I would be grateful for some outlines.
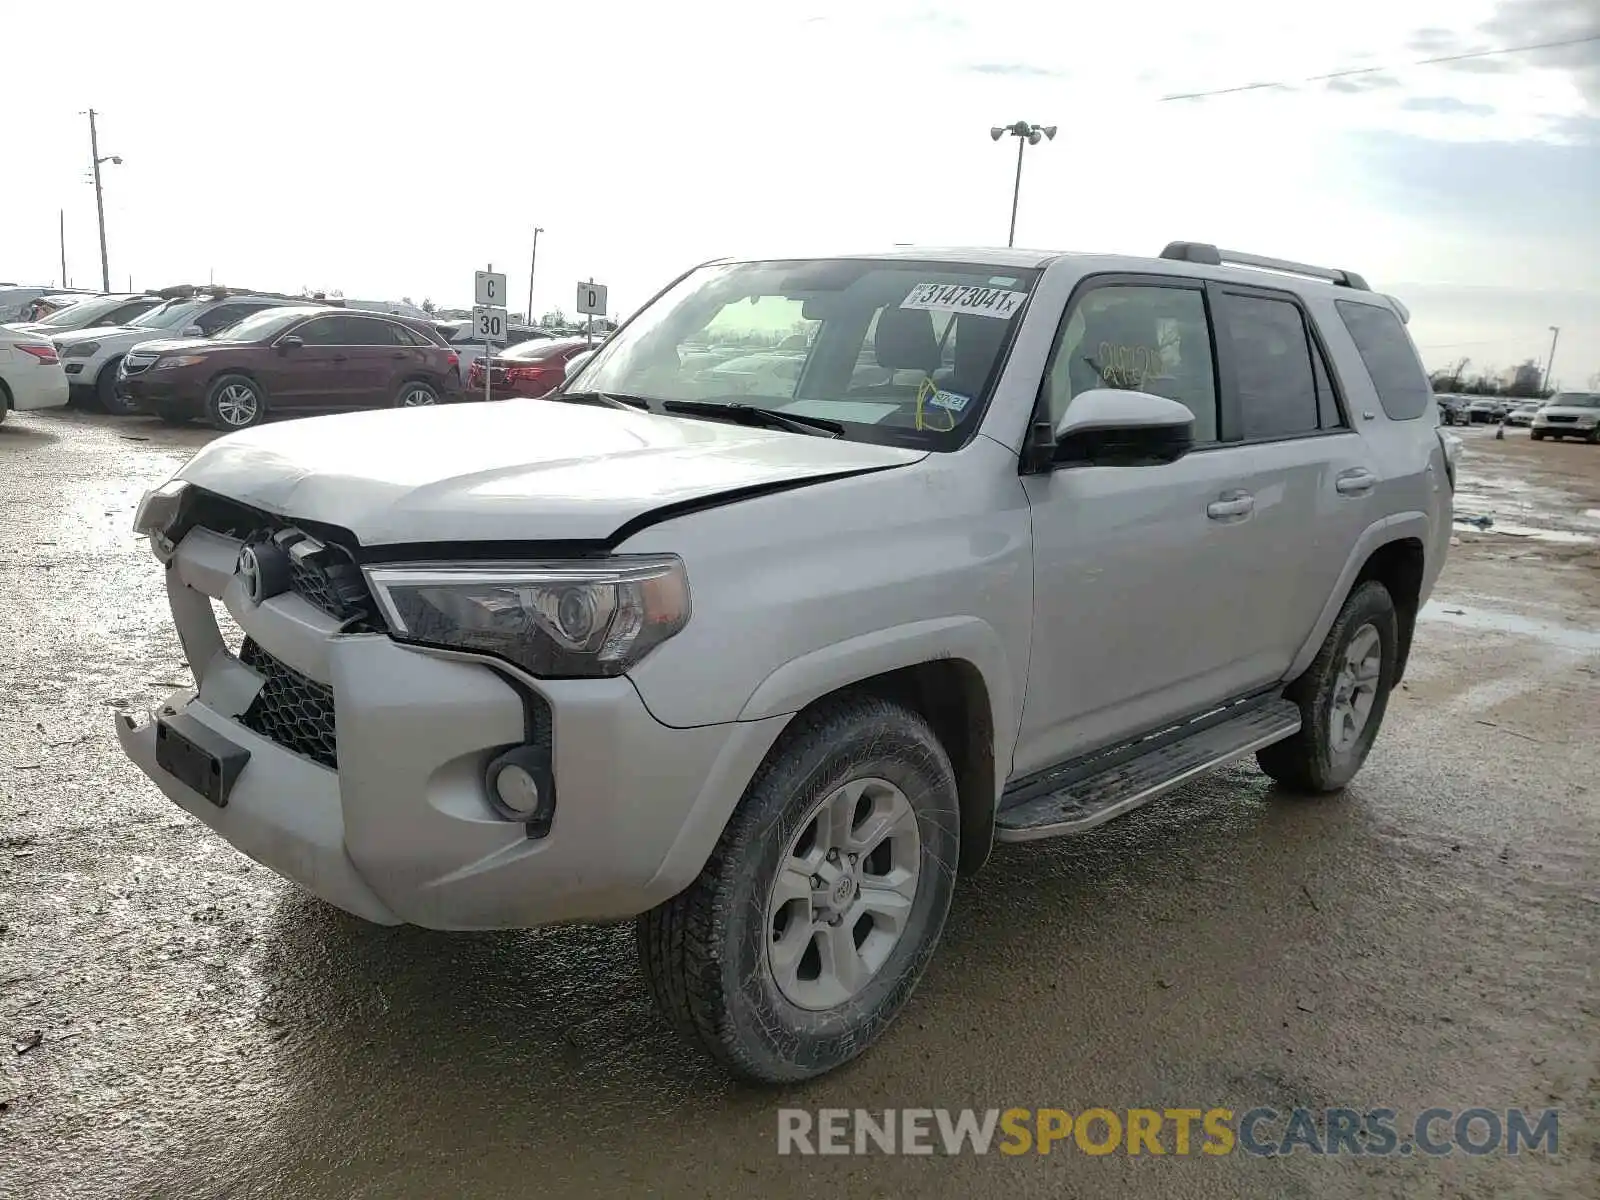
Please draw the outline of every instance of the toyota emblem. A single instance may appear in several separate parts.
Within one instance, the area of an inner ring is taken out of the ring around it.
[[[259,605],[264,598],[261,565],[254,546],[245,546],[239,555],[237,571],[242,581],[247,597],[252,604]]]

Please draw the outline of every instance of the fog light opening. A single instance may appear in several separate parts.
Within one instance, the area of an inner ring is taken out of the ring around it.
[[[525,745],[508,750],[494,759],[485,772],[486,793],[491,806],[501,818],[524,824],[531,839],[548,835],[553,820],[554,788],[547,746]]]

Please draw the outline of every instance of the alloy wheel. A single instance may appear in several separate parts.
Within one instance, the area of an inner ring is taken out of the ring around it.
[[[216,407],[218,417],[227,425],[241,427],[249,425],[258,417],[260,409],[259,397],[247,384],[233,383],[222,389],[217,398]]]
[[[767,964],[780,993],[798,1007],[815,1011],[834,1008],[859,994],[886,961],[906,929],[918,887],[920,866],[918,822],[910,801],[897,786],[879,777],[851,780],[825,797],[806,819],[787,850],[771,890],[767,915]]]
[[[432,406],[437,402],[433,392],[425,388],[419,387],[411,387],[404,392],[401,399],[401,407],[413,407]]]
[[[1382,642],[1377,628],[1371,622],[1361,626],[1349,640],[1334,688],[1329,725],[1329,740],[1331,749],[1342,754],[1354,747],[1364,730],[1375,700],[1382,666]]]

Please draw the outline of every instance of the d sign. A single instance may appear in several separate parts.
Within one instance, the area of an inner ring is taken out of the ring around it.
[[[608,291],[607,286],[591,282],[579,283],[577,287],[576,306],[577,313],[585,315],[602,316],[607,312]]]

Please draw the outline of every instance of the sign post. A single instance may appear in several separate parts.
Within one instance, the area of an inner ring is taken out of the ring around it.
[[[508,320],[505,306],[506,274],[492,272],[492,262],[487,269],[475,272],[473,320],[476,334],[484,343],[484,400],[491,400],[491,364],[493,344],[505,343]]]
[[[595,316],[604,316],[607,310],[608,290],[606,285],[595,283],[592,279],[587,282],[580,282],[577,287],[576,312],[587,315],[586,335],[587,347],[592,350],[593,320]]]

